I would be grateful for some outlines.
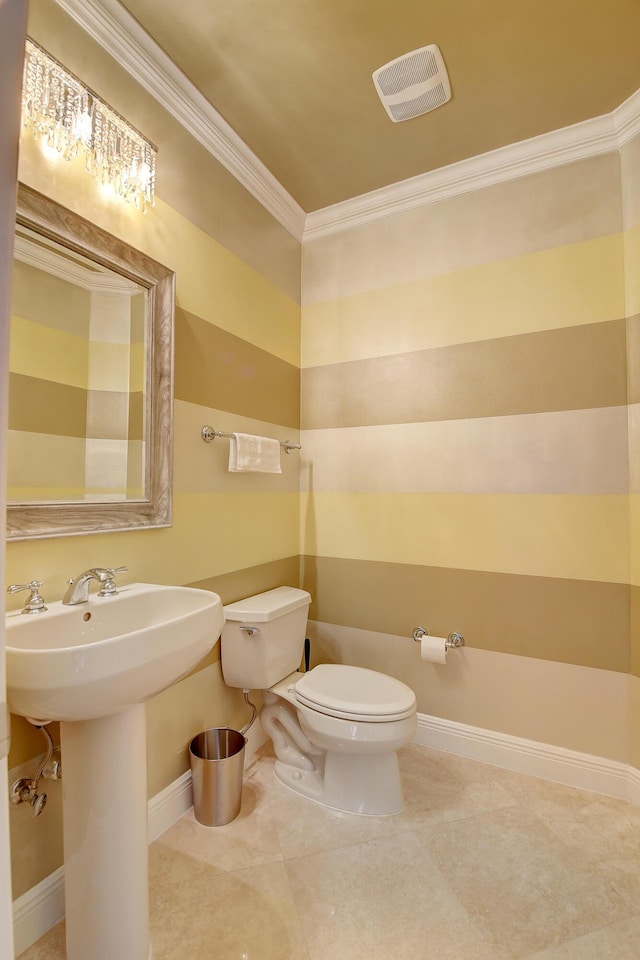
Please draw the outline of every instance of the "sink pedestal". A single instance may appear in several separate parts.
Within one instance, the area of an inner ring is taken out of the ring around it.
[[[146,722],[144,704],[138,704],[110,716],[82,721],[60,722],[63,764],[63,810],[67,960],[151,960],[148,906],[148,863],[146,761]]]

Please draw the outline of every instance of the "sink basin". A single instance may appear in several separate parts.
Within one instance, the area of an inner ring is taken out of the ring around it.
[[[220,635],[224,618],[221,599],[216,593],[193,588],[137,583],[120,587],[117,596],[101,598],[92,595],[88,602],[66,607],[59,601],[48,604],[47,612],[36,615],[25,615],[17,611],[6,615],[6,659],[9,709],[14,713],[34,719],[70,721],[87,720],[110,715],[145,700],[164,689],[190,671],[211,649]]]

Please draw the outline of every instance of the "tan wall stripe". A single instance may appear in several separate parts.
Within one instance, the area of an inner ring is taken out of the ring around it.
[[[640,313],[628,318],[626,322],[627,326],[627,348],[628,404],[634,404],[640,403]]]
[[[504,653],[624,672],[629,670],[629,587],[625,584],[579,581],[401,564],[306,556],[303,560],[303,587],[312,594],[311,619],[410,638],[414,627],[421,625],[435,635],[445,635],[454,629],[462,633],[469,646]]]
[[[620,320],[396,355],[302,370],[302,426],[306,429],[495,416],[622,405],[627,403],[625,321]]]
[[[240,599],[283,585],[300,586],[300,556],[289,557],[208,578],[190,583],[190,586],[212,591],[220,595],[224,603],[232,603]]]
[[[181,309],[176,309],[175,338],[175,398],[179,399],[297,428],[299,423],[300,372],[298,368],[232,334]]]
[[[136,391],[129,394],[128,438],[130,441],[135,440],[142,440],[144,437],[144,409],[145,395],[140,391]]]
[[[84,437],[86,430],[87,404],[87,391],[80,388],[17,374],[11,373],[9,379],[10,402],[9,409],[9,429],[14,430],[78,437]]]

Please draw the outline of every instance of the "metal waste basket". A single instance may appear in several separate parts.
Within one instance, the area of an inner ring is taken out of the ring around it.
[[[208,826],[217,826],[227,824],[239,815],[241,805],[245,740],[244,734],[229,728],[213,728],[199,734],[191,740],[189,747],[195,816],[199,823]]]

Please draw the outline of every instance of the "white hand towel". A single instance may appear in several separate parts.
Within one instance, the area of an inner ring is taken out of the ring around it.
[[[229,462],[228,468],[230,472],[252,472],[281,473],[280,452],[280,444],[278,440],[259,436],[249,435],[241,433],[234,433],[230,441]]]

